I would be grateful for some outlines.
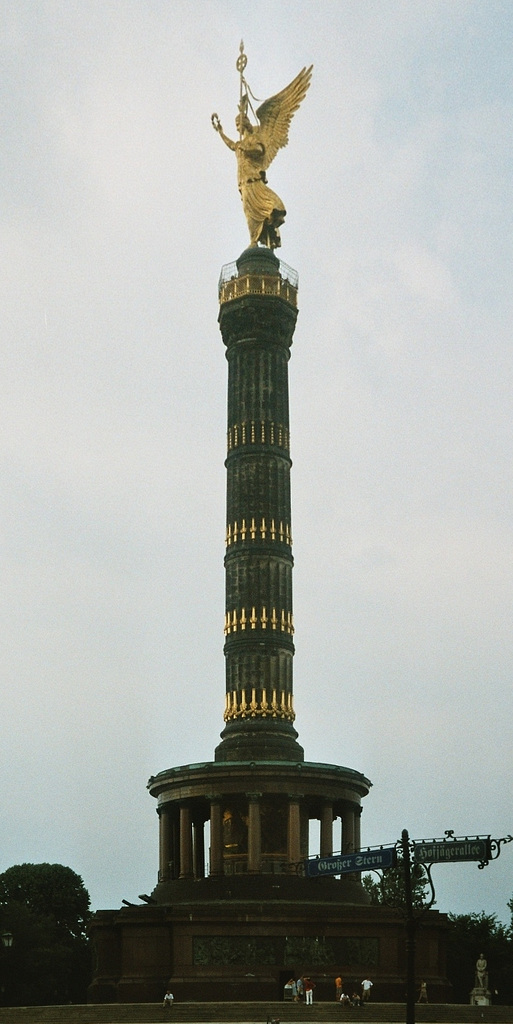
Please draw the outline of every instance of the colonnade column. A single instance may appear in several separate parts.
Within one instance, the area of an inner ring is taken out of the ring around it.
[[[289,864],[295,864],[299,862],[301,858],[300,825],[300,799],[297,797],[289,797],[288,814],[287,845],[287,854]]]
[[[222,810],[221,801],[220,797],[210,797],[210,876],[222,876],[224,872],[223,857]]]
[[[193,877],[192,844],[191,821],[191,813],[189,805],[181,804],[180,810],[180,878],[184,879]]]
[[[355,851],[355,816],[353,806],[348,806],[343,808],[342,815],[342,851],[345,853],[350,853]]]
[[[355,825],[355,850],[360,852],[361,846],[361,821],[362,807],[360,806],[355,809],[354,819]]]
[[[159,881],[168,881],[170,877],[170,862],[172,858],[171,816],[169,807],[164,806],[159,809]]]
[[[204,822],[193,822],[193,855],[194,877],[197,879],[204,878],[205,874],[205,860],[204,837]]]
[[[248,794],[248,873],[259,873],[261,869],[261,831],[260,808],[260,798],[261,794]]]
[[[332,802],[325,801],[322,806],[321,812],[320,843],[320,853],[321,857],[331,856],[333,852],[333,806]]]

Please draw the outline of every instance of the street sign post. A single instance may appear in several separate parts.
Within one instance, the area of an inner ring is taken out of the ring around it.
[[[415,1024],[415,932],[420,918],[416,917],[412,899],[411,874],[411,852],[414,863],[423,865],[430,885],[432,897],[430,901],[422,911],[429,909],[434,901],[435,893],[431,875],[432,866],[436,864],[478,861],[478,868],[483,868],[493,859],[499,856],[502,844],[513,841],[512,835],[496,840],[489,836],[455,837],[453,831],[445,831],[445,839],[425,841],[410,841],[407,830],[403,830],[401,843],[405,888],[407,967],[407,979],[406,1024]]]
[[[378,847],[373,850],[360,850],[356,853],[342,853],[328,857],[312,857],[298,863],[296,867],[300,868],[302,863],[307,878],[316,879],[335,874],[353,874],[359,871],[373,871],[397,866],[397,850],[401,851],[399,865],[401,869],[404,890],[403,897],[404,922],[407,933],[407,1024],[415,1024],[415,948],[416,930],[420,922],[421,915],[433,905],[435,896],[431,870],[433,864],[449,864],[471,860],[478,861],[478,867],[482,868],[492,860],[497,860],[505,843],[513,843],[513,836],[505,836],[501,839],[493,839],[489,836],[457,837],[453,831],[446,831],[443,840],[414,841],[410,839],[407,828],[403,828],[400,840],[392,847]],[[420,907],[414,904],[414,896],[412,884],[412,860],[424,868],[426,881],[431,886],[431,897]]]
[[[454,839],[417,843],[413,843],[413,860],[418,863],[445,863],[469,861],[487,862],[491,856],[491,844],[488,838],[466,839]]]
[[[391,847],[325,857],[314,858],[305,860],[305,876],[310,877],[316,877],[354,873],[379,869],[385,869],[395,866],[397,856],[395,847]]]
[[[513,841],[512,834],[495,840],[489,836],[455,837],[453,831],[445,831],[445,838],[440,840],[411,841],[405,828],[400,839],[394,847],[383,847],[333,856],[311,858],[298,863],[297,868],[303,863],[305,875],[311,878],[333,875],[339,875],[397,867],[397,849],[401,852],[400,864],[404,881],[404,910],[406,930],[406,1024],[415,1024],[415,933],[422,914],[431,908],[435,899],[435,892],[431,874],[432,865],[437,864],[470,861],[479,861],[478,866],[481,870],[500,855],[502,845]],[[422,865],[431,889],[431,897],[419,908],[414,905],[412,887],[412,858],[414,863]]]

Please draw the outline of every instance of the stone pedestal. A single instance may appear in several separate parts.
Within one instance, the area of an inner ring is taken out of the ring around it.
[[[470,1005],[479,1006],[486,1006],[491,1005],[491,992],[487,988],[479,987],[474,987],[470,994]]]
[[[380,1001],[403,999],[406,973],[405,930],[399,915],[385,907],[371,906],[359,875],[313,879],[302,876],[303,861],[312,851],[314,835],[325,853],[332,850],[335,828],[344,848],[358,849],[361,801],[371,785],[365,776],[349,768],[303,761],[214,762],[172,768],[152,778],[147,787],[158,802],[160,826],[163,832],[158,883],[152,892],[153,904],[96,914],[90,928],[98,967],[89,995],[90,1001],[157,1001],[169,984],[177,1000],[279,1000],[291,975],[307,974],[316,982],[316,999],[332,999],[333,979],[339,972],[356,986],[371,971],[374,984],[373,996]],[[450,993],[444,976],[446,918],[433,910],[425,917],[417,939],[417,971],[428,980],[431,1000],[444,1002]]]

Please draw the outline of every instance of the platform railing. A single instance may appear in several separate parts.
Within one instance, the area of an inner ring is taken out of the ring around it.
[[[297,307],[298,273],[280,260],[279,275],[273,275],[260,273],[254,274],[239,274],[237,264],[233,262],[222,267],[219,283],[219,300],[221,304],[234,300],[249,294],[271,295],[280,297],[293,306]]]

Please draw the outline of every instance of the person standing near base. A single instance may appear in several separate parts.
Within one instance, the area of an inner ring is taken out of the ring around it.
[[[370,991],[373,984],[369,979],[364,979],[361,984],[362,992],[362,1002],[367,1002],[370,998]]]
[[[422,979],[420,986],[419,997],[417,1001],[419,1003],[423,1002],[428,1003],[427,988],[426,982]]]
[[[313,1005],[313,992],[315,985],[309,977],[305,977],[304,981],[305,1001],[305,1005]]]
[[[171,1009],[173,1004],[174,998],[173,994],[168,987],[164,996],[163,1001],[163,1008],[169,1010]]]
[[[289,989],[290,993],[290,996],[293,1001],[298,1001],[297,990],[297,986],[296,979],[292,976],[289,980],[285,986],[285,989]]]
[[[340,1001],[343,989],[343,982],[341,976],[337,976],[335,979],[335,1000]]]

